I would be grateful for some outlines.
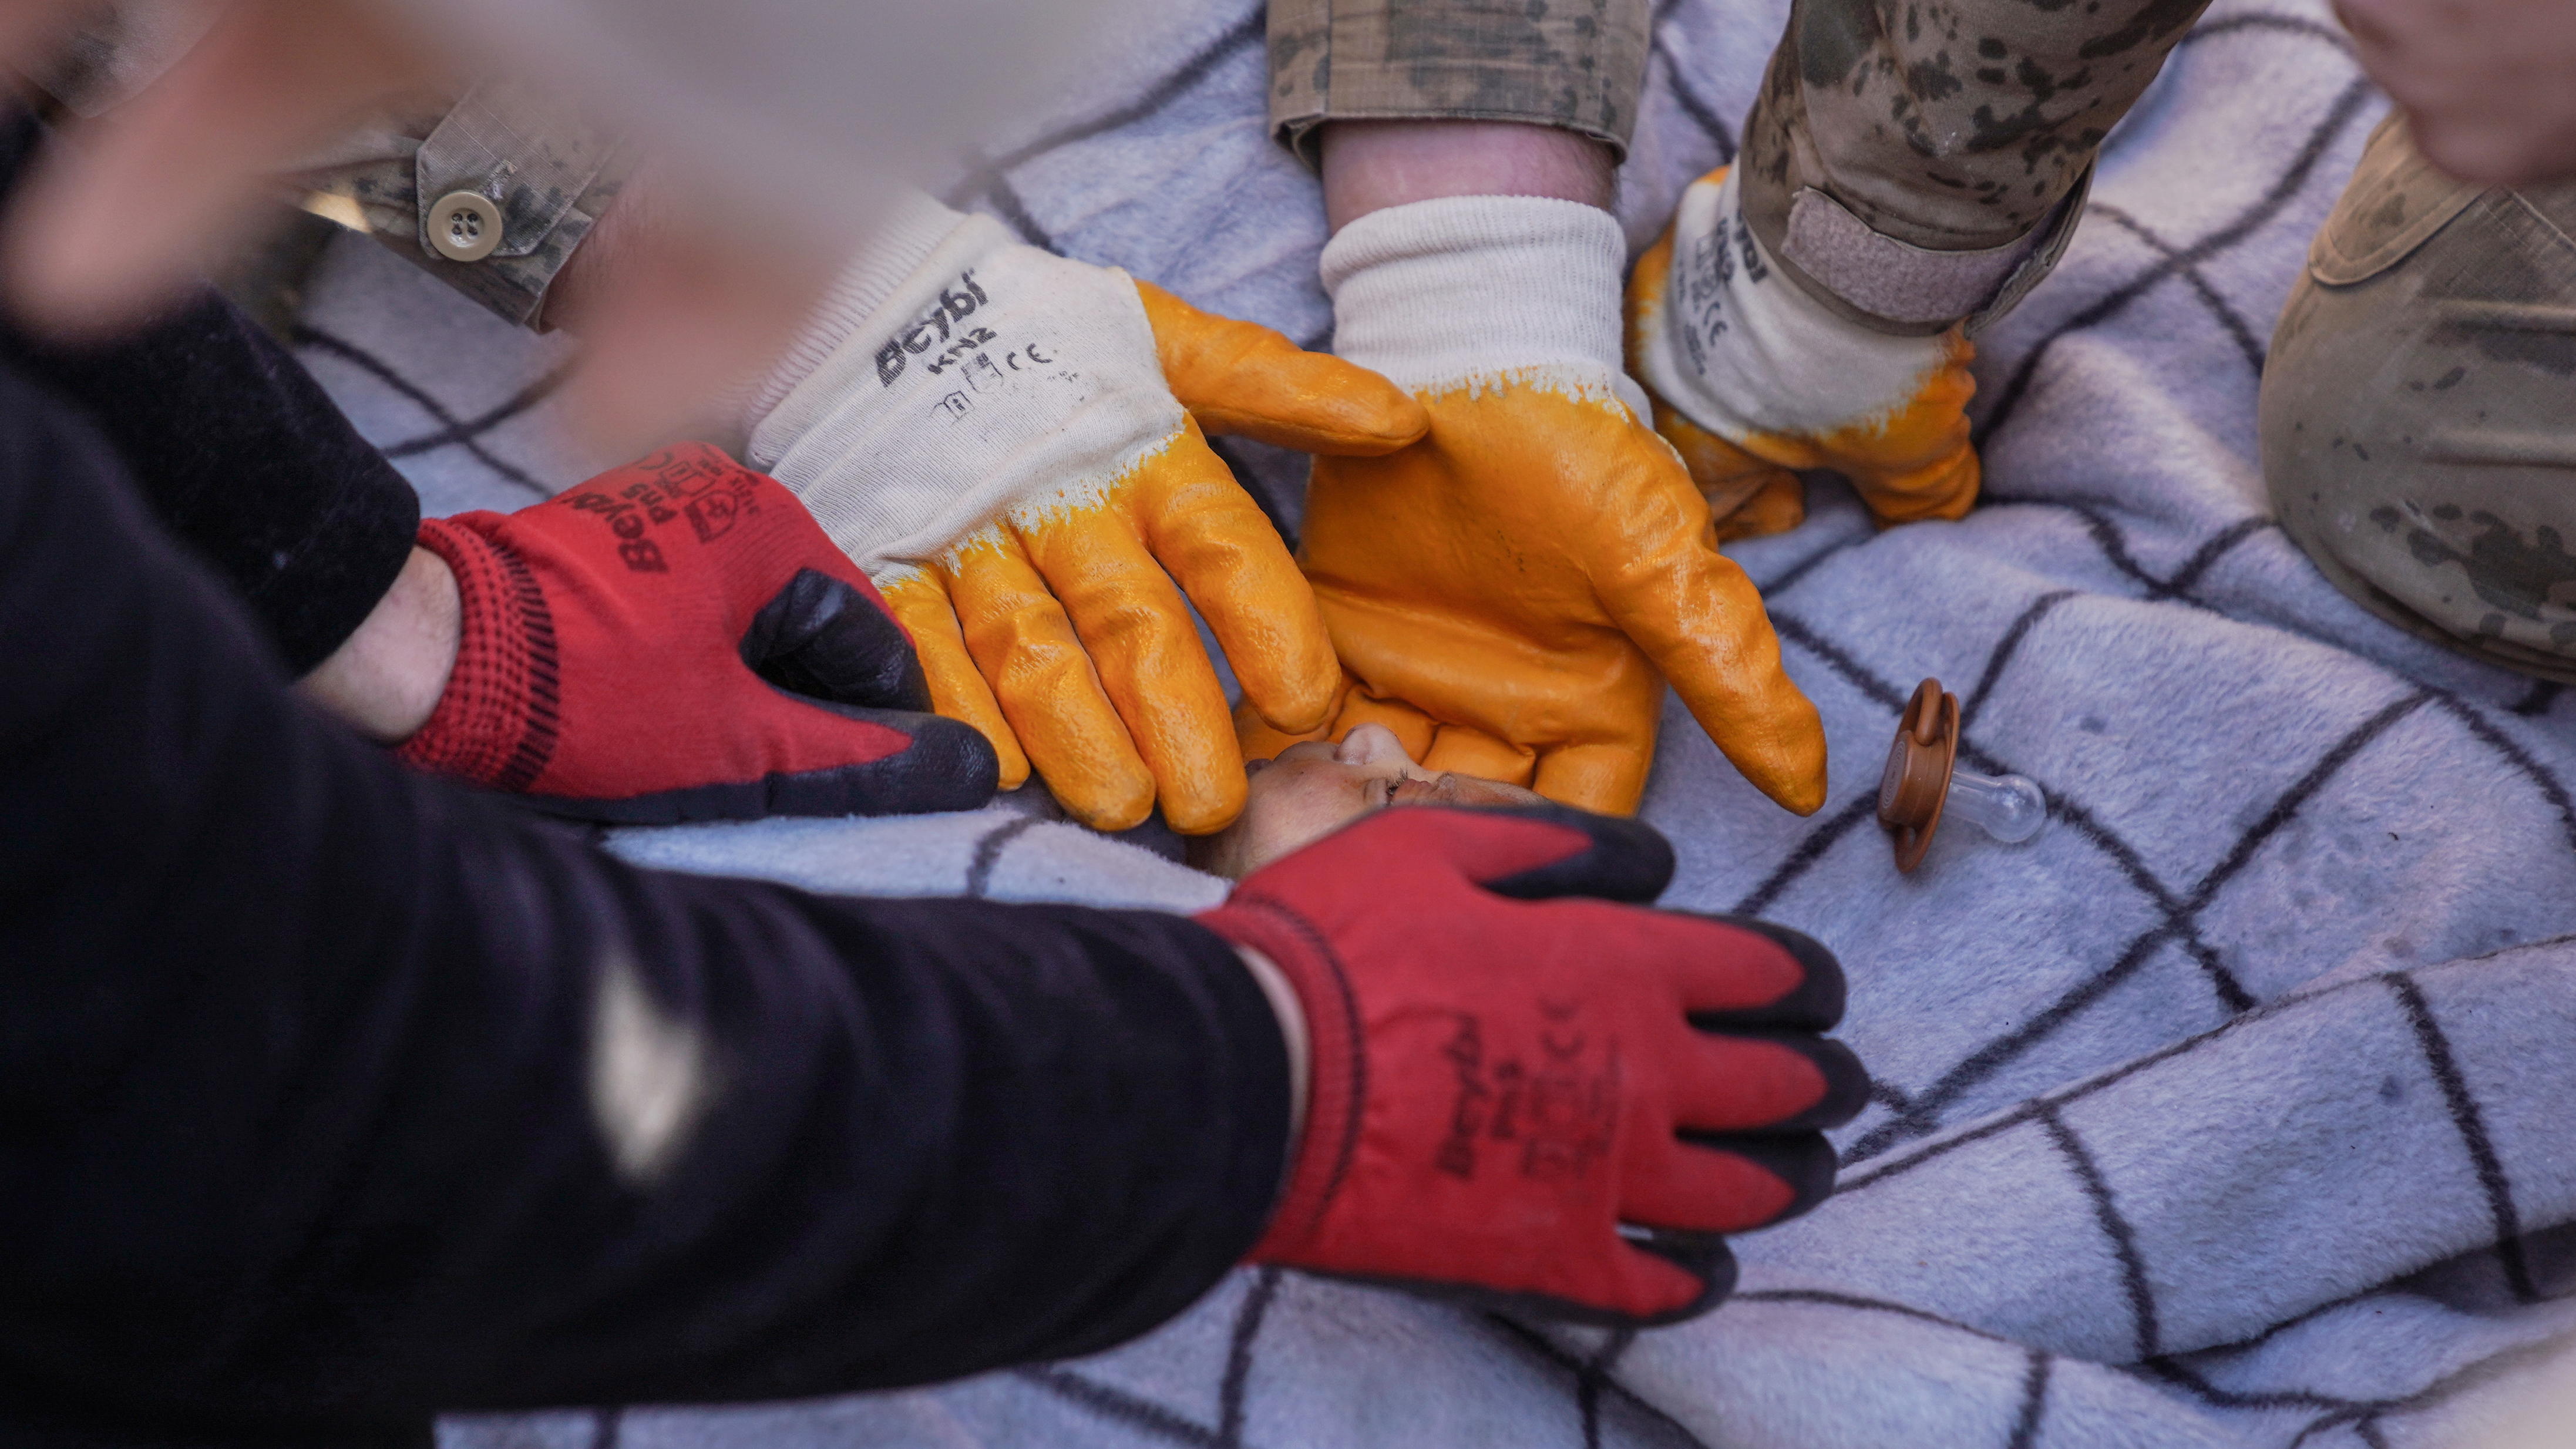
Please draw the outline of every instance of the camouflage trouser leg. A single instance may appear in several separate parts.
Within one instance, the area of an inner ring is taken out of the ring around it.
[[[2497,665],[2568,683],[2576,676],[2576,361],[2576,183],[2519,191],[2485,190],[2441,176],[2419,155],[2403,122],[2393,116],[2374,133],[2355,176],[2317,238],[2276,330],[2262,385],[2260,449],[2278,520],[2333,583],[2377,616]]]
[[[2100,143],[2146,87],[2208,0],[1797,0],[1746,131],[1740,183],[1746,220],[1787,271],[1826,304],[1884,332],[1931,332],[1966,317],[1972,328],[2009,307],[2053,265],[2071,233]]]

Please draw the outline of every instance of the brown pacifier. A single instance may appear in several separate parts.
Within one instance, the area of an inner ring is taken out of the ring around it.
[[[1961,714],[1960,702],[1934,679],[1924,679],[1906,707],[1882,778],[1878,802],[1878,820],[1892,834],[1895,862],[1901,873],[1911,873],[1921,862],[1943,818],[1964,819],[2002,844],[2019,844],[2034,838],[2048,823],[2049,807],[2046,795],[2033,781],[2015,774],[1989,776],[1957,768]]]
[[[1960,713],[1958,697],[1943,690],[1936,679],[1923,679],[1905,709],[1882,778],[1877,807],[1878,820],[1892,834],[1895,863],[1900,872],[1909,873],[1922,861],[1941,819],[1955,767]]]

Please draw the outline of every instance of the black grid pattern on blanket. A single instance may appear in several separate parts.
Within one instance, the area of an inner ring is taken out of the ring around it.
[[[312,362],[318,356],[346,362],[414,403],[435,425],[415,435],[383,441],[378,445],[387,458],[399,461],[457,448],[483,468],[493,480],[519,490],[530,502],[551,498],[565,483],[539,480],[524,467],[499,454],[486,439],[490,433],[526,415],[553,396],[570,369],[556,366],[497,404],[466,417],[458,417],[434,393],[406,378],[397,367],[354,343],[309,324],[298,324],[290,330],[290,341]]]
[[[2119,1374],[2244,1425],[2244,1442],[2389,1444],[2395,1428],[2558,1350],[2554,1330],[2386,1379],[2380,1392],[2234,1386],[2263,1375],[2267,1352],[2314,1324],[2408,1297],[2418,1273],[2400,1274],[2263,1326],[2239,1341],[2173,1350],[2156,1279],[2079,1115],[2084,1102],[2220,1039],[2375,992],[2397,1012],[2473,1176],[2493,1232],[2483,1252],[2499,1303],[2537,1305],[2566,1290],[2568,1247],[2532,1233],[2476,1090],[2463,1073],[2438,1005],[2411,970],[2391,970],[2281,995],[2252,984],[2206,925],[2261,854],[2381,740],[2429,717],[2450,722],[2556,818],[2564,845],[2576,855],[2576,807],[2565,780],[2516,730],[2557,714],[2560,688],[2536,682],[2498,699],[2405,677],[2376,705],[2315,742],[2308,766],[2245,811],[2235,831],[2196,869],[2160,865],[2087,797],[2086,780],[2053,778],[1978,731],[2034,637],[2109,598],[2223,614],[2206,592],[2233,556],[2279,531],[2259,510],[2211,522],[2159,567],[2118,509],[2003,485],[1984,504],[2062,514],[2087,542],[2118,589],[2037,589],[1951,682],[1963,699],[1963,761],[1977,770],[2033,774],[2047,796],[2054,828],[2082,842],[2147,912],[2147,920],[2080,979],[1926,1077],[1878,1083],[1872,1113],[1844,1140],[1846,1174],[1836,1202],[1870,1197],[1943,1160],[2019,1134],[2044,1144],[2083,1192],[2117,1276],[2128,1323]],[[2332,195],[2379,103],[2317,7],[2255,5],[2214,13],[2179,52],[2258,44],[2337,79],[2249,205],[2186,236],[2097,195],[2088,212],[2088,239],[2115,232],[2139,255],[2132,268],[2053,281],[2046,325],[1990,344],[1976,435],[1991,457],[2013,442],[2071,350],[2153,298],[2188,295],[2206,327],[2211,367],[2234,367],[2248,396],[2261,371],[2269,320],[2230,298],[2229,257],[2294,207],[2312,217]],[[399,460],[444,466],[456,497],[503,508],[575,481],[556,455],[510,434],[542,414],[563,370],[552,355],[522,368],[435,375],[329,320],[312,320],[299,339],[305,356]],[[1207,1448],[1300,1442],[1295,1426],[1265,1423],[1257,1392],[1266,1341],[1300,1296],[1353,1292],[1264,1269],[1240,1275],[1183,1325],[1207,1350],[1174,1357],[1201,1366],[1207,1381],[1160,1393],[1083,1365],[1032,1367],[984,1384],[962,1403],[1022,1396],[984,1421],[1026,1429],[1042,1400],[1130,1441]],[[1063,247],[1085,218],[1057,219],[1018,179],[1068,150],[1220,96],[1257,97],[1263,23],[1258,5],[1227,4],[1183,53],[1118,101],[973,160],[945,190],[952,204],[993,212],[1040,246]],[[1705,1425],[1624,1377],[1641,1339],[1574,1335],[1502,1318],[1456,1315],[1455,1333],[1557,1394],[1563,1411],[1525,1436],[1529,1443],[1714,1443]],[[1976,1095],[2136,976],[2179,952],[2223,1024],[2101,1074],[2000,1107]],[[1819,1287],[1774,1286],[1757,1271],[1731,1309],[1887,1321],[1985,1346],[2004,1361],[1993,1440],[2017,1447],[2055,1442],[2081,1362],[1894,1298]],[[1709,28],[1689,0],[1662,0],[1643,130],[1661,137],[1667,174],[1684,177],[1731,158],[1748,69],[1724,100],[1697,80]],[[1784,643],[1884,711],[1891,723],[1914,682],[1873,668],[1825,616],[1801,611],[1801,589],[1871,534],[1846,516],[1843,527],[1810,526],[1807,552],[1772,549],[1754,572]],[[1837,851],[1871,848],[1873,796],[1858,789],[1805,823],[1725,909],[1773,912]],[[653,1415],[603,1412],[482,1428],[483,1440],[609,1445],[660,1441]],[[1298,509],[1296,460],[1255,444],[1222,449],[1292,541]],[[1037,823],[1027,816],[998,824],[978,842],[963,893],[980,896],[996,865]],[[1329,346],[1330,326],[1306,326],[1304,345]]]

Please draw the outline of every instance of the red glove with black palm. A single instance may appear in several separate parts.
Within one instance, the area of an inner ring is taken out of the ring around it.
[[[549,812],[625,825],[789,815],[885,814],[973,808],[992,798],[999,768],[992,746],[972,726],[937,717],[912,643],[865,575],[847,560],[788,489],[706,445],[684,444],[608,473],[516,514],[477,512],[423,522],[418,543],[447,562],[459,588],[461,642],[448,683],[429,719],[397,752],[406,763],[526,797]]]
[[[1671,877],[1671,849],[1651,828],[1555,806],[1493,811],[1402,808],[1384,811],[1249,876],[1202,924],[1277,965],[1300,1001],[1312,1052],[1308,1111],[1279,1208],[1251,1259],[1342,1276],[1396,1282],[1486,1304],[1622,1325],[1672,1322],[1711,1308],[1733,1285],[1734,1263],[1719,1234],[1756,1228],[1805,1211],[1830,1192],[1836,1160],[1820,1129],[1848,1121],[1863,1104],[1868,1080],[1849,1050],[1816,1034],[1840,1019],[1844,983],[1833,957],[1809,938],[1762,922],[1641,909]]]

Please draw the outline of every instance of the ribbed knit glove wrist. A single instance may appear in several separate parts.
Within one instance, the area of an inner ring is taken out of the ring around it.
[[[1734,1281],[1722,1235],[1803,1212],[1830,1192],[1835,1158],[1820,1129],[1847,1121],[1865,1101],[1867,1079],[1849,1050],[1818,1035],[1839,1020],[1844,986],[1834,958],[1809,938],[1767,924],[1642,909],[1672,875],[1670,847],[1645,826],[1554,808],[1472,811],[1409,807],[1384,811],[1249,875],[1202,923],[1277,966],[1297,995],[1312,1059],[1308,1111],[1280,1206],[1251,1258],[1331,1274],[1397,1283],[1475,1302],[1607,1322],[1665,1323],[1711,1307]]]
[[[1424,420],[1408,398],[1357,367],[1301,351],[1270,330],[1213,317],[1119,271],[1071,261],[1020,243],[997,223],[917,200],[900,212],[853,267],[751,406],[750,455],[804,498],[828,532],[878,583],[919,644],[938,710],[981,728],[998,748],[1006,788],[1036,769],[1071,815],[1100,829],[1134,826],[1160,801],[1167,822],[1187,834],[1221,829],[1241,810],[1245,782],[1222,691],[1183,600],[1196,604],[1228,655],[1252,712],[1282,728],[1310,729],[1325,717],[1335,682],[1329,645],[1309,590],[1268,519],[1206,445],[1201,426],[1311,451],[1384,452],[1419,437]]]
[[[1633,268],[1628,295],[1630,365],[1654,396],[1656,426],[1679,450],[1729,536],[1778,531],[1803,518],[1803,489],[1790,470],[1820,468],[1842,472],[1882,522],[1961,517],[1975,500],[1981,474],[1964,410],[1975,389],[1967,367],[1975,352],[1958,327],[1927,337],[1875,332],[1824,307],[1776,268],[1740,216],[1732,173],[1723,167],[1687,188],[1670,228]]]
[[[446,562],[460,591],[460,646],[446,687],[425,725],[396,751],[407,764],[526,797],[551,812],[620,824],[795,815],[885,814],[974,808],[992,797],[997,767],[990,747],[972,728],[932,715],[916,655],[881,599],[784,488],[705,445],[689,444],[611,472],[515,514],[477,512],[423,522],[418,542]]]
[[[1750,580],[1714,547],[1707,507],[1673,450],[1646,424],[1644,397],[1621,371],[1619,310],[1623,244],[1616,221],[1595,207],[1542,198],[1460,197],[1390,207],[1350,222],[1323,252],[1323,280],[1335,303],[1337,351],[1412,392],[1432,420],[1424,440],[1378,458],[1318,458],[1309,491],[1301,552],[1346,677],[1327,735],[1370,721],[1388,726],[1425,767],[1503,779],[1590,810],[1633,811],[1650,767],[1666,679],[1738,770],[1773,800],[1806,814],[1825,798],[1825,743],[1816,711],[1782,670],[1776,638]],[[1267,757],[1297,738],[1246,712],[1238,721],[1247,754]]]

